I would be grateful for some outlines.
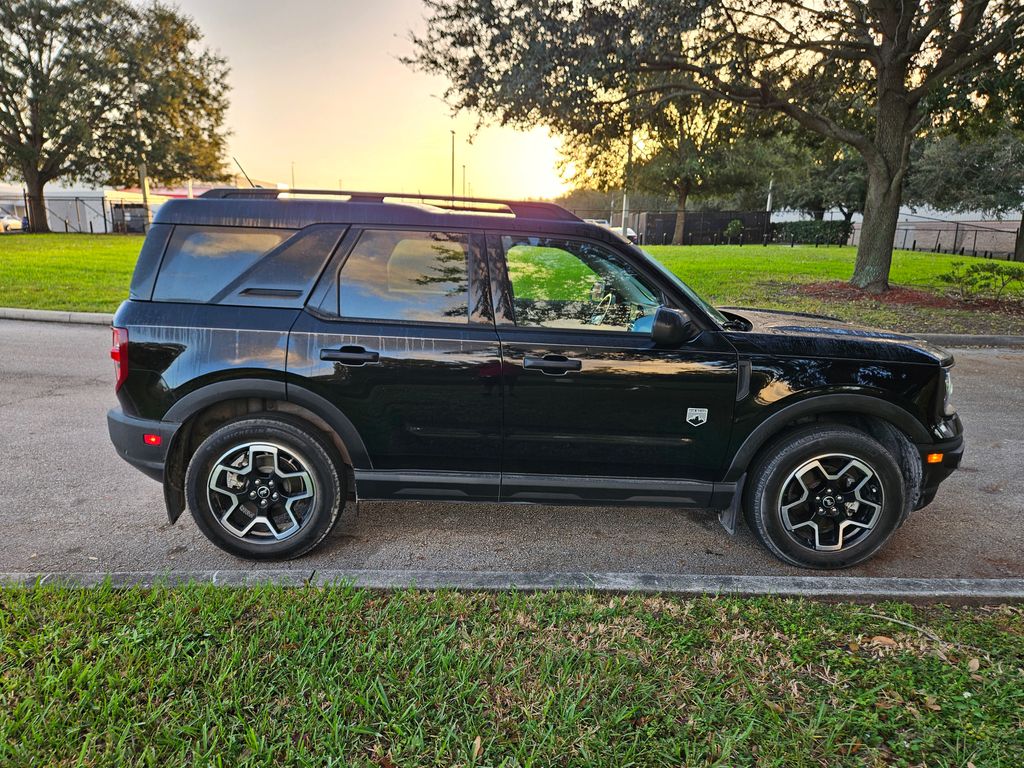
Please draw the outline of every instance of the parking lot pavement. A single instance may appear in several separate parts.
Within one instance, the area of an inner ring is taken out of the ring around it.
[[[0,571],[157,571],[267,568],[444,571],[578,572],[755,575],[792,575],[805,572],[783,566],[765,553],[742,526],[735,537],[726,536],[713,513],[659,508],[608,508],[412,503],[349,505],[334,533],[315,554],[291,563],[256,566],[220,552],[206,541],[186,514],[174,527],[167,524],[159,485],[128,466],[114,454],[106,433],[105,412],[114,402],[108,331],[101,327],[0,321]],[[866,576],[978,578],[1019,578],[1024,576],[1024,471],[1024,350],[956,350],[955,398],[966,427],[968,444],[962,469],[944,484],[934,505],[913,515],[879,558],[844,574]]]

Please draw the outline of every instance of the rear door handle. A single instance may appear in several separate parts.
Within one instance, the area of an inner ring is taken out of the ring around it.
[[[338,362],[350,366],[362,366],[368,364],[379,364],[380,356],[378,352],[366,350],[363,346],[343,346],[336,349],[321,349],[320,354],[320,360]]]
[[[525,369],[537,369],[548,375],[564,375],[571,371],[580,371],[582,368],[582,361],[577,359],[572,359],[565,356],[549,354],[541,358],[535,357],[525,357],[522,364]]]

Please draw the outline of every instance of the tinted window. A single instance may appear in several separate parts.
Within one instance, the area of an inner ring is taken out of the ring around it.
[[[517,325],[551,328],[603,330],[650,333],[654,314],[661,302],[659,291],[623,258],[606,248],[585,242],[532,237],[507,236],[502,238]]]
[[[154,300],[193,302],[208,302],[229,286],[266,254],[292,235],[293,231],[264,229],[177,226],[167,248],[153,294]]]
[[[301,231],[259,259],[213,297],[212,302],[231,305],[249,305],[291,307],[301,307],[313,285],[347,227],[334,225],[316,225]]]
[[[138,300],[150,300],[153,292],[154,283],[164,252],[173,229],[173,225],[159,224],[153,224],[146,237],[133,273],[130,289],[130,298]]]
[[[468,322],[468,281],[467,264],[469,236],[464,234],[405,231],[372,230],[364,232],[343,265],[339,279],[340,316],[350,318],[447,322]]]

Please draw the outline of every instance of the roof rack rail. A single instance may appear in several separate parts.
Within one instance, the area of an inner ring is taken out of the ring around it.
[[[457,212],[480,213],[501,213],[480,205],[504,206],[517,218],[549,219],[573,221],[581,221],[576,215],[554,203],[497,199],[406,193],[387,193],[356,191],[312,189],[284,189],[255,187],[247,189],[231,188],[214,188],[202,194],[201,198],[222,199],[234,198],[247,199],[276,199],[282,195],[346,197],[349,202],[370,203],[385,203],[388,199],[432,201],[436,207]]]

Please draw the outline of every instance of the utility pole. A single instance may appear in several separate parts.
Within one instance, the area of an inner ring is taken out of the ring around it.
[[[633,129],[631,123],[628,132],[627,157],[624,175],[623,193],[622,214],[622,236],[628,239],[627,230],[627,219],[629,214],[628,191],[629,177],[632,163],[633,145]]]
[[[151,220],[151,215],[149,205],[149,184],[147,164],[142,127],[140,98],[142,85],[137,83],[132,91],[135,98],[135,125],[140,151],[138,170],[143,206],[143,233],[148,233]]]
[[[451,197],[455,199],[455,139],[456,133],[454,129],[451,129]]]
[[[466,198],[466,165],[462,163],[462,196]]]
[[[291,163],[291,189],[296,189],[295,178],[295,163],[293,160]]]

